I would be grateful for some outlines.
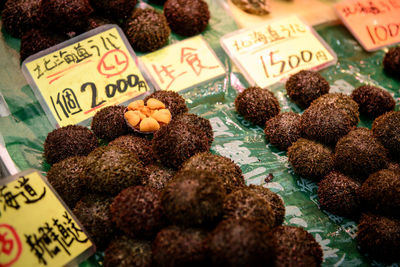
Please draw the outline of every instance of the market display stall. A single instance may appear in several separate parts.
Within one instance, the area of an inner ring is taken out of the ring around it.
[[[352,35],[346,27],[338,22],[331,2],[323,1],[315,1],[309,5],[316,6],[308,11],[297,9],[304,5],[303,1],[273,1],[271,15],[257,16],[245,14],[229,1],[219,1],[207,0],[211,16],[209,25],[199,38],[185,38],[173,33],[168,40],[168,46],[153,53],[136,53],[140,62],[138,65],[149,85],[148,94],[156,89],[176,89],[184,97],[191,112],[209,120],[213,128],[214,138],[211,148],[212,153],[230,158],[241,167],[247,185],[262,185],[281,196],[285,204],[286,212],[284,224],[302,227],[309,232],[322,247],[325,266],[353,266],[384,265],[380,262],[371,260],[358,250],[356,240],[357,225],[355,221],[320,210],[317,192],[318,186],[316,182],[295,174],[288,161],[287,154],[266,142],[263,127],[257,126],[246,120],[236,112],[234,102],[238,93],[254,84],[242,70],[248,70],[247,66],[234,63],[222,41],[240,28],[267,23],[269,18],[287,18],[288,13],[295,13],[313,28],[327,46],[327,51],[332,51],[332,58],[326,61],[331,64],[323,64],[320,74],[330,83],[330,93],[335,92],[349,94],[356,88],[368,84],[386,89],[396,100],[395,111],[399,110],[398,105],[400,94],[400,80],[384,72],[382,64],[383,57],[390,47],[384,47],[374,52],[366,52]],[[0,92],[5,101],[0,101],[0,133],[11,158],[20,171],[32,168],[39,170],[45,175],[51,166],[43,159],[43,144],[49,132],[53,131],[55,123],[49,118],[22,73],[19,55],[20,41],[3,30],[0,42],[1,71],[0,76]],[[281,112],[292,111],[301,114],[304,110],[290,100],[286,93],[285,84],[288,75],[267,86],[273,92],[279,102]],[[151,66],[172,64],[172,69],[182,71],[183,75],[174,77],[165,72],[151,72]],[[99,252],[80,266],[100,266],[103,253]],[[178,55],[185,48],[189,49],[191,57],[198,61],[186,60],[184,67]],[[371,128],[373,119],[362,115],[358,127]],[[2,161],[11,172],[16,171],[12,163]],[[292,74],[301,69],[300,63],[292,67]],[[299,52],[307,48],[307,43],[299,43]],[[270,33],[258,38],[270,38],[274,35]],[[291,27],[290,23],[276,27]],[[85,126],[90,125],[90,121],[84,121]],[[153,5],[156,9],[161,10],[161,6]],[[216,56],[215,61],[209,60]],[[210,73],[205,75],[206,69]]]

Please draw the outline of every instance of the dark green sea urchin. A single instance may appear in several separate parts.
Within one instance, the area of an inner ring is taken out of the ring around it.
[[[130,132],[129,128],[126,123],[124,116],[125,111],[127,107],[121,106],[108,106],[96,112],[92,120],[91,124],[91,128],[98,138],[110,141],[120,136],[128,134]]]
[[[247,120],[251,122],[260,126],[264,127],[266,121],[275,116],[279,114],[280,108],[279,103],[276,97],[267,89],[263,89],[259,87],[249,87],[242,92],[238,94],[234,102],[235,106],[237,112]]]
[[[190,158],[183,164],[181,169],[189,171],[192,170],[200,170],[209,171],[215,173],[221,180],[227,192],[227,194],[239,187],[245,186],[244,178],[240,167],[236,164],[230,159],[225,157],[213,154],[209,152],[203,152],[197,154]]]
[[[208,238],[208,247],[213,266],[251,266],[253,267],[270,266],[273,255],[272,240],[270,232],[270,228],[260,222],[243,219],[239,220],[232,218],[220,222],[216,228],[211,232]]]
[[[373,135],[371,130],[364,128],[358,128],[351,131],[337,142],[335,149],[335,165],[337,169],[345,174],[352,176],[355,176],[363,180],[367,178],[369,174],[386,167],[388,162],[387,151],[378,141]]]
[[[142,162],[138,159],[137,155],[123,148],[116,146],[102,146],[90,153],[87,157],[84,171],[82,173],[82,177],[90,190],[102,193],[102,192],[114,195],[118,194],[122,190],[131,186],[140,184],[140,180],[144,173],[144,168]]]
[[[52,165],[50,169],[47,173],[47,178],[49,182],[70,208],[72,209],[75,205],[83,196],[86,192],[86,186],[80,177],[85,165],[86,157],[80,156],[73,156],[75,157],[70,157]]]
[[[322,95],[328,93],[330,88],[329,84],[318,72],[306,70],[301,70],[301,71],[289,77],[285,85],[287,93],[292,101],[302,108],[306,108],[310,105],[312,101],[316,99]]]
[[[351,218],[358,218],[360,211],[360,202],[358,194],[358,190],[360,189],[361,185],[359,182],[337,171],[332,171],[321,180],[318,184],[318,197],[321,209],[328,211],[336,215],[343,216]]]
[[[383,67],[386,72],[394,77],[399,77],[400,75],[400,47],[394,47],[389,49],[389,50],[385,55],[383,61]]]
[[[341,109],[333,108],[329,106],[323,105],[312,105],[303,112],[301,119],[301,129],[304,137],[310,139],[315,140],[324,144],[329,145],[334,145],[341,137],[345,135],[354,127],[352,119],[345,110]]]
[[[145,168],[145,173],[146,173],[142,178],[142,185],[151,187],[158,190],[163,190],[170,180],[171,180],[175,173],[175,171],[171,169],[165,167],[159,164],[150,164],[152,165],[147,165]]]
[[[168,25],[167,21],[164,15],[155,10],[150,8],[143,9],[137,8],[132,14],[126,21],[125,24],[124,31],[130,43],[135,51],[146,52],[150,52],[158,49],[162,47],[168,40],[170,33],[170,29]]]
[[[127,235],[134,237],[142,236],[146,237],[150,237],[156,234],[157,232],[164,224],[161,205],[160,193],[158,190],[148,187],[138,186],[134,186],[125,189],[122,191],[115,197],[113,202],[110,207],[112,218],[118,228],[122,230]]]
[[[311,234],[306,231],[302,228],[291,226],[279,226],[271,230],[273,242],[272,242],[273,250],[275,254],[273,266],[301,266],[308,267],[313,266],[317,267],[322,265],[323,257],[323,252],[321,247]]]
[[[375,119],[372,126],[372,130],[373,134],[383,145],[387,149],[388,149],[392,157],[399,161],[400,157],[400,111],[392,111],[394,112],[389,112]]]
[[[110,206],[114,198],[104,195],[90,194],[85,196],[78,202],[73,210],[73,213],[78,219],[84,227],[95,244],[98,250],[102,251],[106,248],[109,242],[112,238],[116,232],[114,225],[112,221],[112,216],[110,210]]]
[[[295,173],[305,178],[319,181],[321,179],[333,169],[334,163],[333,158],[333,154],[332,150],[328,147],[320,143],[302,138],[299,138],[293,145],[288,148],[288,159]]]
[[[270,205],[264,198],[255,192],[250,190],[247,188],[243,188],[235,191],[229,194],[225,199],[223,208],[224,208],[224,218],[247,219],[257,221],[271,228],[275,226],[275,214]]]
[[[222,215],[223,207],[223,202],[225,198],[225,190],[221,181],[214,173],[200,170],[194,170],[188,171],[184,170],[178,172],[165,188],[162,194],[162,204],[166,217],[173,223],[188,226],[205,225],[212,223]]]
[[[192,123],[188,123],[182,120],[173,119],[169,124],[163,127],[155,133],[152,142],[153,154],[166,166],[176,169],[180,168],[184,161],[185,161],[194,155],[201,152],[209,151],[210,147],[210,140],[206,132],[201,128]]]
[[[374,211],[382,213],[389,216],[396,216],[400,218],[400,173],[398,172],[386,169],[384,169],[370,175],[367,180],[363,183],[359,192],[362,200],[364,209],[370,211]]]
[[[127,18],[133,11],[137,3],[137,0],[91,0],[90,2],[96,12],[101,14],[108,18],[110,18],[116,20],[123,20]]]
[[[388,263],[395,262],[400,260],[400,255],[399,251],[400,247],[400,220],[386,217],[369,213],[362,215],[358,227],[357,235],[356,237],[357,243],[362,251],[369,254],[369,256],[375,259],[383,261]]]
[[[172,31],[183,36],[193,36],[200,33],[204,31],[208,24],[210,17],[210,13],[208,8],[208,4],[203,0],[167,0],[164,5],[164,13],[170,27],[171,27]]]
[[[281,197],[267,188],[263,186],[259,185],[251,185],[248,187],[250,191],[252,191],[256,193],[267,201],[271,208],[275,216],[275,221],[274,226],[277,226],[282,225],[283,221],[284,223],[285,211],[285,206],[283,201]]]
[[[154,241],[152,250],[153,254],[153,261],[156,266],[169,267],[198,266],[204,266],[206,259],[206,250],[205,243],[206,233],[204,230],[191,228],[183,228],[175,226],[170,226],[170,227],[162,229],[157,235]]]
[[[351,96],[355,102],[357,102],[359,106],[359,109],[361,113],[374,118],[379,116],[387,112],[394,110],[396,102],[389,92],[381,88],[369,85],[364,85],[357,88],[352,92]]]
[[[151,164],[154,163],[155,159],[152,149],[151,145],[151,141],[148,140],[143,137],[141,137],[133,135],[124,135],[118,137],[109,143],[109,145],[116,145],[124,148],[136,154],[143,163],[145,165]]]
[[[40,19],[40,5],[41,1],[35,0],[7,0],[2,11],[1,17],[2,21],[2,25],[7,32],[14,37],[21,38],[25,33],[30,31],[33,27],[37,27],[39,23]]]
[[[70,125],[60,128],[54,130],[48,134],[44,143],[44,156],[46,160],[49,164],[53,164],[69,157],[74,156],[86,156],[98,146],[98,140],[94,134],[87,128],[82,126],[76,125]]]
[[[339,109],[345,111],[349,116],[351,120],[351,124],[354,126],[358,125],[359,119],[359,107],[357,103],[350,96],[340,93],[328,93],[321,96],[315,100],[310,104],[314,105],[318,105],[328,107],[331,109]]]
[[[40,11],[41,20],[41,24],[46,28],[59,32],[65,32],[74,31],[81,32],[87,27],[89,14],[92,14],[93,10],[88,0],[41,0]]]
[[[145,240],[132,239],[126,236],[117,236],[108,246],[104,253],[104,257],[103,266],[106,267],[150,267],[152,263],[152,246],[151,241]]]
[[[281,113],[268,120],[265,125],[264,131],[266,139],[270,142],[269,143],[275,146],[281,150],[285,150],[301,137],[301,125],[300,120],[301,116],[299,114],[292,112],[284,112],[286,113]]]
[[[68,37],[60,35],[44,30],[40,29],[32,29],[26,32],[22,36],[21,40],[20,55],[20,62],[24,61],[28,57],[41,51],[58,44],[66,40]]]

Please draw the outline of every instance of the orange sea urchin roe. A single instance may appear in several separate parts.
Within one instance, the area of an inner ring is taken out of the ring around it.
[[[150,98],[147,102],[147,105],[145,105],[143,100],[137,100],[133,102],[128,105],[128,111],[124,115],[127,122],[130,126],[139,131],[144,132],[154,132],[160,129],[161,126],[168,124],[171,120],[172,116],[170,111],[166,108],[164,103],[154,98]]]

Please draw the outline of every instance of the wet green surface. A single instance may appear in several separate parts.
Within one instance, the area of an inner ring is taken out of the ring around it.
[[[247,122],[235,112],[233,104],[237,89],[241,90],[248,85],[241,75],[232,71],[232,64],[219,45],[219,40],[223,35],[236,29],[234,22],[226,14],[224,10],[217,5],[215,1],[209,0],[212,19],[208,28],[203,34],[228,71],[226,77],[195,88],[184,93],[192,112],[211,120],[216,138],[212,147],[213,152],[230,158],[240,165],[245,175],[247,184],[265,184],[264,179],[271,172],[275,178],[267,186],[284,198],[287,212],[284,224],[300,226],[312,233],[324,249],[324,266],[358,266],[379,265],[375,262],[372,262],[358,252],[354,238],[357,225],[352,221],[323,212],[319,210],[315,183],[294,175],[288,164],[286,154],[271,146],[265,141],[263,129]],[[0,76],[0,90],[8,105],[12,115],[0,118],[1,134],[4,138],[8,150],[13,160],[20,169],[34,168],[44,171],[48,168],[42,157],[44,140],[52,128],[46,116],[20,71],[19,58],[19,40],[12,38],[3,32],[0,42],[1,71]],[[325,25],[315,28],[318,32],[337,54],[339,63],[320,72],[331,83],[332,91],[348,93],[362,84],[368,83],[383,87],[393,94],[397,102],[400,95],[400,81],[387,76],[383,72],[381,62],[387,48],[373,53],[364,52],[357,42],[343,26],[337,25],[329,26]],[[287,98],[283,84],[276,84],[270,88],[279,99],[282,111],[303,112]],[[81,266],[97,266],[102,256],[96,255]],[[371,120],[363,118],[359,126],[371,127]],[[172,35],[169,43],[181,40],[178,36]]]

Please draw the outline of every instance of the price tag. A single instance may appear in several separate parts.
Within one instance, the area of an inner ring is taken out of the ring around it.
[[[400,42],[400,0],[381,0],[377,1],[371,0],[352,0],[341,2],[335,5],[336,11],[343,22],[363,47],[366,51],[375,51],[382,47],[392,44]]]
[[[180,91],[221,76],[225,74],[225,70],[223,66],[212,50],[201,36],[197,36],[169,46],[160,50],[141,57],[147,71],[154,81],[159,90],[167,90]]]
[[[120,28],[114,25],[105,25],[41,52],[25,60],[22,68],[23,72],[52,123],[56,128],[72,124],[78,124],[92,117],[98,109],[112,105],[120,104],[145,93],[149,88],[136,63],[134,53]]]
[[[64,203],[60,202],[59,198],[45,179],[35,170],[29,170],[19,174],[0,180],[0,266],[19,266],[23,267],[28,266],[55,266],[76,265],[87,258],[94,253],[94,246],[83,229],[71,213]]]
[[[320,38],[316,32],[296,16],[292,16],[282,19],[274,20],[255,27],[241,30],[231,33],[221,38],[221,44],[224,49],[243,73],[250,84],[259,86],[263,88],[275,83],[303,69],[312,69],[317,70],[326,67],[335,63],[337,59],[335,54],[324,41]]]

